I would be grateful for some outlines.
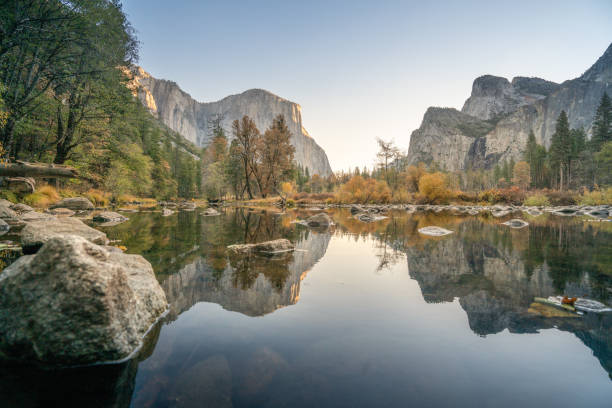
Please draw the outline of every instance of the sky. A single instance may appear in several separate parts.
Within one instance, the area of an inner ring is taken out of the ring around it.
[[[141,43],[139,64],[155,77],[172,80],[198,101],[209,102],[253,88],[262,88],[301,105],[304,128],[326,152],[334,171],[374,165],[377,148],[376,139],[393,140],[400,149],[407,151],[411,132],[419,127],[424,113],[429,106],[461,108],[468,97],[475,77],[488,74],[511,78],[515,76],[535,76],[558,82],[578,77],[595,62],[612,41],[612,0],[554,1],[419,1],[351,0],[343,1],[203,0],[124,0],[124,9]]]

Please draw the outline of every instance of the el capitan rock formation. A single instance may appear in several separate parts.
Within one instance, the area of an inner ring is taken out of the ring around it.
[[[580,77],[558,84],[538,78],[515,77],[512,81],[491,75],[481,76],[474,81],[471,95],[466,101],[461,111],[451,108],[429,108],[425,114],[420,128],[414,131],[411,136],[408,157],[408,164],[427,163],[435,162],[444,169],[451,171],[463,170],[470,167],[488,169],[505,160],[521,160],[529,133],[533,131],[539,144],[549,147],[557,118],[563,109],[567,112],[571,128],[583,128],[590,135],[594,115],[603,93],[612,94],[612,43],[598,61]]]
[[[154,78],[140,67],[135,67],[134,72],[139,98],[152,114],[158,118],[167,126],[198,146],[206,146],[210,141],[209,120],[219,116],[223,117],[222,125],[231,139],[231,125],[233,121],[247,115],[252,118],[262,133],[271,125],[273,117],[283,113],[292,134],[291,142],[295,149],[295,161],[308,169],[310,173],[328,177],[332,172],[326,153],[307,132],[303,126],[300,105],[282,98],[262,89],[251,89],[237,95],[232,95],[215,102],[198,102],[180,88],[175,82]]]

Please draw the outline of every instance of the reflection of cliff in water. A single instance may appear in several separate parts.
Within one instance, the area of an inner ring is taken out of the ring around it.
[[[220,272],[212,268],[206,258],[200,257],[191,263],[182,267],[179,271],[167,277],[162,283],[170,305],[170,319],[175,318],[198,302],[212,302],[220,305],[227,310],[239,312],[249,316],[262,316],[282,307],[295,304],[299,298],[300,284],[305,275],[325,253],[330,239],[330,234],[304,231],[296,244],[296,251],[277,258],[253,257],[238,261],[233,261]]]
[[[452,302],[456,297],[467,314],[470,327],[477,335],[496,334],[506,329],[513,333],[534,333],[542,329],[556,328],[573,333],[590,348],[608,373],[612,373],[612,316],[608,314],[591,314],[580,317],[553,317],[535,313],[528,310],[534,298],[562,294],[584,296],[608,301],[606,292],[601,287],[609,285],[609,277],[596,274],[598,266],[588,265],[576,265],[570,253],[558,248],[548,251],[549,257],[536,264],[529,256],[531,245],[543,245],[540,236],[550,236],[556,241],[554,246],[563,246],[562,240],[558,240],[560,232],[548,227],[533,227],[529,230],[514,231],[471,221],[455,226],[457,233],[442,239],[429,239],[419,246],[405,246],[410,276],[419,283],[424,299],[428,302]],[[571,239],[571,231],[565,230],[564,234],[569,234]],[[564,275],[564,271],[571,271],[570,275]],[[589,253],[583,255],[588,259]]]

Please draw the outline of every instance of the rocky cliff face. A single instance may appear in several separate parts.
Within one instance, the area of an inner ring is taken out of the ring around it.
[[[261,133],[267,129],[276,115],[283,114],[292,134],[291,142],[295,149],[295,160],[305,167],[309,168],[310,174],[330,175],[332,171],[325,152],[308,133],[303,126],[300,106],[262,89],[250,89],[238,95],[232,95],[216,102],[202,103],[195,100],[174,82],[154,78],[138,66],[135,70],[135,79],[138,85],[138,95],[143,104],[166,125],[180,134],[188,140],[199,146],[206,146],[210,141],[209,120],[218,116],[223,117],[222,125],[226,130],[229,137],[231,137],[231,125],[233,121],[247,115],[253,119]]]
[[[421,127],[413,132],[411,136],[408,158],[409,164],[416,164],[421,161],[428,164],[434,161],[442,167],[450,171],[462,170],[468,167],[479,168],[490,168],[499,162],[512,158],[516,161],[521,160],[529,132],[533,131],[539,144],[549,147],[557,118],[562,110],[566,110],[571,126],[575,128],[583,127],[590,134],[595,111],[604,92],[612,93],[612,43],[595,64],[580,77],[558,84],[538,78],[515,77],[511,82],[504,78],[487,75],[477,78],[474,82],[471,95],[466,101],[462,110],[430,108],[425,115]],[[474,131],[488,128],[487,132]],[[446,120],[450,116],[454,117],[452,121]]]

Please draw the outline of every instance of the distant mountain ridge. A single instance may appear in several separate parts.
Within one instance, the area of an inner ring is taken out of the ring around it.
[[[222,125],[226,130],[228,136],[231,140],[231,125],[233,121],[247,115],[252,118],[260,131],[264,132],[270,125],[274,117],[279,114],[284,115],[292,135],[291,142],[295,149],[295,161],[309,170],[310,174],[329,176],[332,172],[326,153],[314,140],[304,128],[301,116],[301,107],[296,103],[289,101],[262,89],[251,89],[237,95],[230,95],[218,101],[205,103],[197,101],[179,87],[175,82],[154,78],[140,67],[135,67],[134,72],[139,98],[151,113],[172,129],[180,134],[188,140],[201,147],[208,145],[211,137],[208,126],[209,120],[219,115],[223,117]]]
[[[505,160],[521,160],[529,132],[533,131],[539,144],[549,147],[557,118],[563,109],[567,112],[571,128],[582,127],[590,135],[595,112],[604,92],[612,95],[612,43],[598,61],[580,77],[558,84],[539,78],[515,77],[511,82],[505,78],[488,75],[481,76],[474,81],[471,95],[466,101],[461,111],[451,108],[428,108],[419,129],[412,132],[408,155],[408,164],[435,162],[441,167],[449,171],[456,171],[468,168],[490,168]]]

